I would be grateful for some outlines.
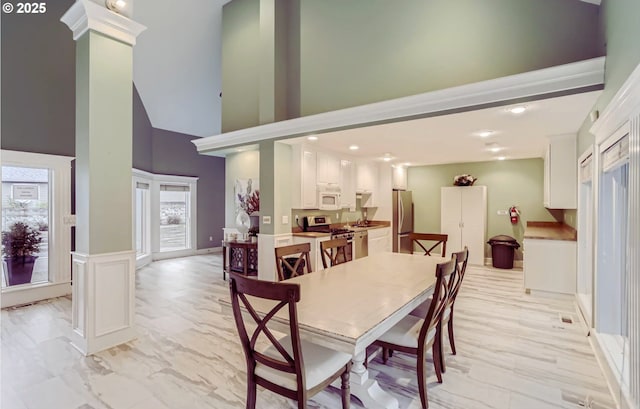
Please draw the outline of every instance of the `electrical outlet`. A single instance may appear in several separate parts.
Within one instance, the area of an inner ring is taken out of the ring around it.
[[[263,224],[271,224],[271,217],[269,216],[263,216],[262,220],[263,222]]]

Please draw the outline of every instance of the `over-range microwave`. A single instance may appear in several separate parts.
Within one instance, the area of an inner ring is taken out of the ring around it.
[[[340,200],[341,190],[339,186],[335,184],[327,183],[320,183],[317,185],[318,199],[318,209],[323,210],[339,210],[341,206]]]

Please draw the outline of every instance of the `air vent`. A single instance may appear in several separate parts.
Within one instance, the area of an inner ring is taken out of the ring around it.
[[[561,321],[564,323],[569,324],[573,324],[573,320],[572,317],[568,316],[560,316]]]

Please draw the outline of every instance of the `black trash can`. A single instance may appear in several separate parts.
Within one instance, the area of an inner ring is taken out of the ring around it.
[[[491,245],[492,249],[492,255],[493,267],[504,269],[512,269],[515,249],[519,248],[520,246],[515,238],[505,235],[499,235],[491,238],[487,243]]]

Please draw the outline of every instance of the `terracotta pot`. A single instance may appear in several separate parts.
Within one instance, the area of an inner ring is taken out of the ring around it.
[[[7,280],[9,286],[24,284],[31,282],[34,265],[38,256],[22,256],[24,257],[4,258],[7,268]]]

